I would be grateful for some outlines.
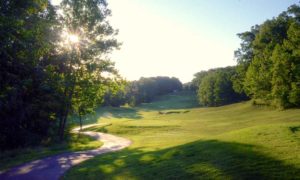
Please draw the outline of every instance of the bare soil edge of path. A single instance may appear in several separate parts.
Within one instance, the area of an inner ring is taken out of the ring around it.
[[[0,172],[0,179],[3,180],[20,180],[18,179],[27,180],[57,180],[71,167],[96,156],[105,153],[117,151],[127,147],[131,144],[131,141],[127,139],[104,133],[95,132],[89,131],[81,132],[81,133],[92,137],[104,143],[100,148],[91,150],[80,151],[76,152],[70,152],[56,155],[33,161],[17,166],[8,170],[4,172]],[[89,127],[97,125],[95,124],[92,125],[84,126],[83,129]],[[78,132],[80,128],[77,128],[72,131]]]

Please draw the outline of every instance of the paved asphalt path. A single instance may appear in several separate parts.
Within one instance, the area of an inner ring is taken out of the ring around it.
[[[88,135],[104,143],[100,148],[91,150],[82,151],[65,153],[48,157],[43,159],[37,160],[20,165],[10,169],[4,172],[0,172],[0,180],[57,180],[71,167],[84,161],[92,158],[98,155],[106,153],[120,150],[127,147],[131,144],[131,141],[127,139],[108,134],[96,132],[87,131],[81,133],[87,135]],[[90,125],[83,128],[86,128],[95,125]],[[74,131],[78,131],[80,129],[74,129]]]

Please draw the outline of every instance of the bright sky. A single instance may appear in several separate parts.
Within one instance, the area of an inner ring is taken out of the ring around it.
[[[136,80],[141,77],[160,76],[171,76],[178,77],[182,82],[186,82],[190,81],[195,73],[204,70],[236,64],[233,57],[233,53],[239,46],[240,41],[235,34],[249,30],[251,26],[258,24],[277,15],[288,8],[292,4],[296,3],[300,0],[107,0],[112,11],[112,16],[110,20],[113,27],[119,30],[118,40],[123,43],[120,50],[114,52],[111,56],[113,61],[116,62],[116,67],[122,76],[129,80]],[[60,0],[52,0],[54,4],[56,2]]]

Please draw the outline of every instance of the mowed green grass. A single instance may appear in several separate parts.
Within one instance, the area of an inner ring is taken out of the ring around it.
[[[131,139],[134,143],[128,148],[121,151],[98,156],[80,164],[69,170],[63,178],[68,179],[300,179],[300,109],[293,109],[282,111],[264,107],[252,106],[250,102],[244,102],[226,106],[213,108],[197,108],[193,95],[188,93],[178,93],[162,97],[150,104],[144,104],[136,108],[105,108],[97,112],[98,117],[94,121],[98,121],[100,125],[89,128],[91,130],[113,134]]]
[[[100,147],[103,143],[90,137],[85,135],[72,133],[69,137],[67,137],[63,143],[55,144],[51,144],[48,146],[42,146],[23,149],[17,149],[3,152],[0,152],[0,171],[2,171],[14,166],[27,162],[43,158],[49,156],[66,152],[79,151],[83,150],[94,149]]]

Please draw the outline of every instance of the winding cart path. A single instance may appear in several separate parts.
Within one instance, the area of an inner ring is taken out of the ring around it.
[[[87,131],[81,133],[87,135],[88,135],[104,143],[100,148],[91,150],[80,151],[76,152],[70,152],[52,156],[43,159],[37,160],[23,164],[10,169],[4,172],[0,172],[0,179],[3,180],[20,180],[18,179],[27,180],[58,180],[69,168],[82,162],[89,159],[101,154],[117,151],[127,147],[131,144],[131,141],[127,139],[104,133]],[[84,128],[90,127],[95,125],[87,125],[89,126],[84,126]],[[74,131],[80,131],[77,127]]]

